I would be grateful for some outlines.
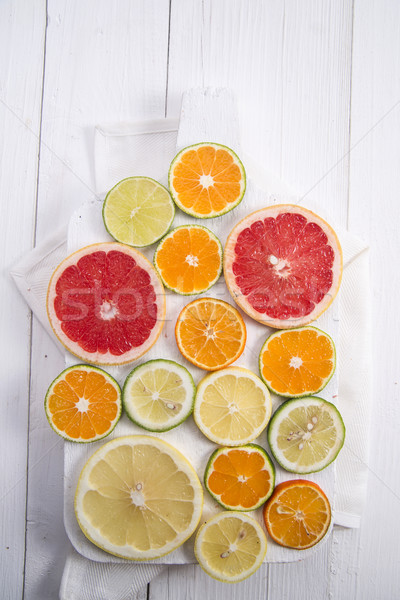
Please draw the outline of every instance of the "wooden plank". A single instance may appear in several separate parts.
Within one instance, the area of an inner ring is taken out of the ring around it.
[[[359,536],[360,563],[352,575],[353,585],[357,590],[356,599],[383,599],[400,597],[400,581],[398,540],[400,536],[399,510],[400,506],[400,484],[398,476],[398,425],[400,417],[399,368],[400,355],[397,328],[393,326],[400,290],[400,276],[391,258],[400,256],[400,242],[398,234],[399,212],[398,192],[400,184],[398,161],[400,151],[400,84],[397,65],[400,49],[399,27],[400,17],[400,4],[389,0],[355,0],[353,62],[349,209],[348,220],[349,228],[371,243],[372,312],[372,340],[382,340],[372,344],[374,371],[377,375],[374,386],[370,457],[368,463],[369,470],[368,499]]]
[[[0,196],[2,200],[1,271],[0,327],[2,339],[1,355],[2,375],[2,401],[0,405],[0,420],[2,428],[0,439],[1,502],[2,508],[0,520],[1,542],[0,557],[2,598],[22,598],[25,551],[26,482],[27,476],[27,442],[29,406],[30,337],[31,323],[30,311],[20,296],[9,275],[9,268],[32,247],[35,218],[36,192],[41,104],[45,22],[45,0],[37,0],[27,3],[22,0],[0,2]]]
[[[49,0],[42,134],[37,219],[37,242],[41,241],[61,225],[67,223],[72,212],[86,200],[94,198],[93,147],[94,126],[99,123],[109,123],[163,117],[165,113],[165,100],[169,10],[169,0],[122,0],[116,4],[101,0],[91,2]],[[26,576],[25,597],[44,600],[57,598],[68,542],[63,525],[63,444],[48,426],[43,409],[43,398],[48,385],[64,366],[63,358],[42,328],[35,324],[33,331],[31,393],[31,420],[29,454],[29,478]]]

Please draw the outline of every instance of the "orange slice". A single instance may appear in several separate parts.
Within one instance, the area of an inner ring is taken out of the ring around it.
[[[219,448],[213,452],[207,464],[204,479],[206,489],[224,508],[244,511],[255,510],[269,498],[273,491],[275,479],[275,469],[271,460],[266,452],[262,447],[255,444],[249,444],[236,448]]]
[[[66,440],[81,442],[90,442],[98,440],[108,435],[114,429],[121,415],[121,393],[118,383],[107,373],[98,368],[87,365],[76,365],[66,369],[51,383],[45,398],[45,409],[47,418],[54,431]]]
[[[185,225],[176,228],[162,239],[154,256],[154,264],[165,286],[175,292],[185,295],[199,294],[209,289],[218,279],[222,270],[222,246],[217,237],[208,229],[199,225]]]
[[[172,161],[169,173],[169,185],[172,197],[181,210],[190,215],[200,218],[210,218],[222,215],[231,210],[240,203],[245,192],[246,178],[244,167],[235,153],[228,147],[213,143],[200,143],[183,149]]]
[[[238,311],[226,302],[212,298],[201,298],[194,301],[185,306],[178,317],[175,329],[175,334],[178,347],[183,356],[190,362],[196,366],[206,370],[213,371],[221,369],[233,363],[243,352],[246,340],[246,330],[244,322]]]
[[[295,398],[314,394],[322,390],[327,384],[335,371],[336,363],[335,344],[328,334],[314,327],[307,326],[299,329],[279,331],[271,335],[264,344],[260,352],[259,365],[261,377],[271,391],[281,396]]]
[[[331,520],[331,508],[328,498],[318,485],[310,481],[298,479],[284,482],[276,487],[273,494],[265,505],[263,513],[265,524],[269,534],[275,542],[283,546],[301,550],[315,545],[324,537],[328,530]]]

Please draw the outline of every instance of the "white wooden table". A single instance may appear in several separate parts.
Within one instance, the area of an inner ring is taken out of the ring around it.
[[[42,404],[48,384],[63,367],[63,359],[21,299],[8,274],[11,265],[56,228],[66,222],[75,208],[94,195],[91,156],[94,124],[179,115],[182,91],[191,87],[220,86],[233,89],[238,99],[244,150],[328,211],[336,222],[369,241],[372,249],[373,317],[375,380],[368,495],[361,530],[336,529],[328,543],[309,560],[294,564],[264,566],[254,577],[234,587],[216,583],[195,566],[172,568],[148,586],[147,598],[262,600],[359,599],[394,600],[400,597],[400,482],[398,462],[400,414],[398,320],[399,269],[400,121],[400,3],[396,0],[0,0],[0,111],[1,285],[2,395],[0,404],[1,524],[1,599],[56,600],[68,543],[63,524],[63,442],[48,428]]]

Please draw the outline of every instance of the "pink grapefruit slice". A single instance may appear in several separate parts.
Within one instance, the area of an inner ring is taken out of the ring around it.
[[[47,297],[47,310],[50,323],[58,339],[71,353],[86,361],[94,364],[111,365],[124,364],[135,360],[149,350],[157,339],[163,327],[165,315],[165,296],[163,286],[153,266],[140,252],[131,247],[118,243],[101,243],[88,246],[79,250],[68,257],[56,268],[50,280]]]
[[[338,292],[342,275],[342,250],[336,234],[329,224],[320,217],[307,209],[296,205],[287,204],[267,207],[250,214],[235,226],[228,238],[224,254],[224,275],[229,290],[236,303],[253,319],[273,328],[284,329],[305,325],[318,318],[329,306]]]

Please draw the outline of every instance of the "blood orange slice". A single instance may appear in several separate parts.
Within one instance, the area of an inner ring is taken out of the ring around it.
[[[87,362],[106,365],[121,364],[133,361],[148,351],[158,338],[164,323],[165,309],[165,296],[162,284],[153,266],[140,252],[128,246],[117,243],[100,243],[83,248],[66,258],[55,270],[50,281],[47,297],[47,309],[50,322],[55,334],[64,346],[72,353]]]
[[[336,296],[340,285],[342,273],[342,253],[339,241],[333,229],[321,217],[302,207],[288,204],[271,206],[252,213],[236,225],[228,237],[224,255],[224,275],[229,290],[236,302],[249,316],[262,323],[274,328],[285,329],[305,325],[318,318],[328,307]]]

